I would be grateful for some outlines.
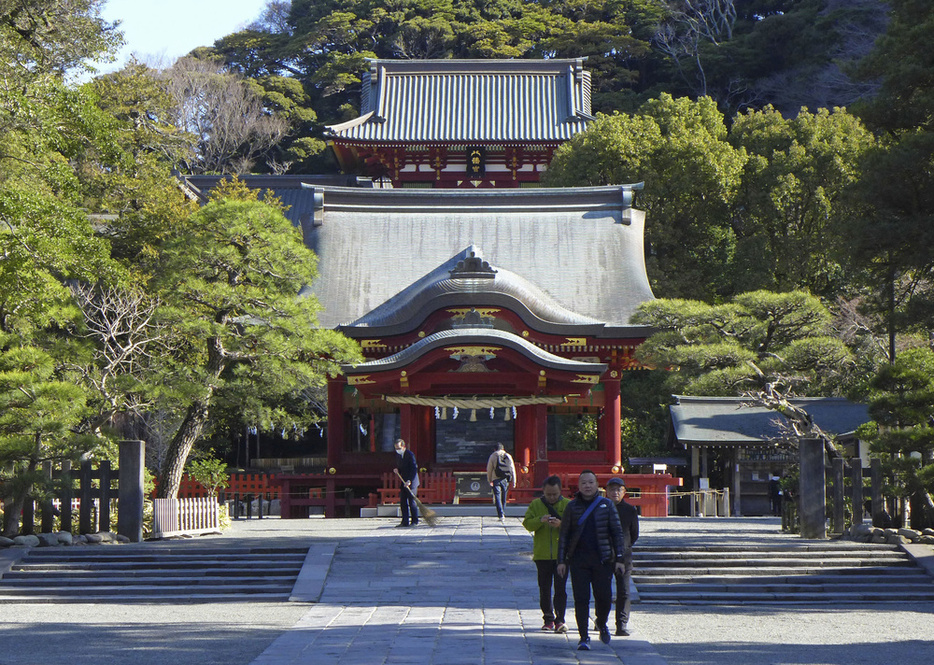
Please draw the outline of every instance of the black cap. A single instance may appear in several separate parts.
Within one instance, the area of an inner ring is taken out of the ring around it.
[[[607,481],[606,486],[608,487],[616,485],[620,486],[625,487],[625,482],[621,478],[617,477],[613,477]]]

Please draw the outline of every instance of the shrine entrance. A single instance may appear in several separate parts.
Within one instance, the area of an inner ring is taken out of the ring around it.
[[[478,413],[474,411],[459,414],[459,418],[435,419],[435,463],[440,466],[449,465],[484,465],[498,443],[502,443],[509,454],[514,454],[515,424],[513,420],[505,421],[504,416],[505,409],[500,409],[491,420],[488,410]]]

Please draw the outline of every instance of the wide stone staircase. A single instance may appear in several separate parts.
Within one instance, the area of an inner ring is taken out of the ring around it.
[[[136,545],[50,548],[33,548],[0,577],[0,602],[202,602],[287,601],[306,558],[307,548],[271,547],[194,547],[183,541],[170,545]]]
[[[843,541],[819,543],[812,541],[797,545],[706,545],[699,547],[635,547],[633,580],[641,603],[713,604],[844,603],[934,601],[934,579],[895,545],[863,544]]]

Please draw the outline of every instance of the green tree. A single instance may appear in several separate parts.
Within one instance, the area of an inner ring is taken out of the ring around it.
[[[886,3],[890,8],[888,26],[869,55],[859,63],[858,71],[863,78],[878,82],[880,86],[878,93],[860,109],[860,113],[872,126],[891,131],[920,129],[934,132],[934,72],[930,50],[927,46],[934,37],[934,6],[924,0],[890,0]]]
[[[645,181],[648,185],[637,201],[637,206],[646,209],[647,268],[654,291],[665,296],[710,299],[734,292],[730,263],[734,253],[735,235],[731,226],[731,209],[740,184],[746,153],[728,143],[724,118],[710,98],[704,98],[696,102],[663,94],[660,98],[646,102],[636,114],[601,115],[583,132],[561,147],[543,177],[543,183],[550,186],[599,185]]]
[[[928,348],[914,348],[901,354],[891,363],[884,365],[873,379],[869,395],[870,413],[875,422],[859,431],[869,442],[872,453],[883,458],[885,469],[894,480],[893,491],[898,495],[911,499],[913,508],[912,513],[912,524],[920,528],[934,525],[934,424],[934,351]]]
[[[44,462],[77,458],[74,431],[84,414],[85,402],[83,388],[56,375],[57,365],[51,355],[36,347],[20,344],[12,335],[0,334],[0,488],[4,505],[3,536],[11,536],[18,532],[20,516],[26,497],[44,489],[41,466]]]
[[[220,398],[241,403],[245,417],[255,416],[263,426],[314,418],[307,408],[303,414],[284,413],[281,408],[286,396],[323,385],[326,373],[337,373],[339,363],[357,358],[356,346],[337,332],[318,328],[315,314],[319,306],[312,296],[300,296],[302,288],[315,278],[315,255],[303,245],[301,235],[274,205],[256,201],[254,192],[251,200],[225,198],[206,205],[188,219],[183,233],[165,245],[163,270],[156,286],[167,305],[165,317],[174,334],[175,397],[187,404],[180,427],[171,442],[159,476],[159,496],[176,496],[186,459],[209,422],[211,410]]]
[[[899,337],[907,338],[914,334],[926,339],[934,323],[934,257],[930,250],[934,243],[934,132],[917,130],[901,132],[894,137],[883,141],[865,154],[860,178],[851,189],[855,213],[849,222],[849,232],[842,236],[852,265],[860,270],[854,274],[854,284],[865,288],[864,309],[880,322],[880,327],[888,341],[888,358],[894,360],[899,346]]]
[[[222,489],[229,486],[229,481],[230,477],[228,472],[226,463],[222,460],[211,457],[195,460],[191,460],[188,464],[188,470],[189,476],[204,487],[207,491],[210,498],[216,498],[218,488]],[[209,452],[213,454],[213,450]]]
[[[828,298],[840,293],[848,283],[840,240],[850,233],[851,211],[845,194],[860,178],[864,155],[876,144],[872,135],[854,116],[842,109],[810,111],[803,109],[793,118],[785,118],[772,107],[758,111],[750,111],[737,116],[730,130],[730,142],[747,153],[740,195],[736,198],[733,227],[737,235],[736,264],[737,281],[747,289],[762,288],[779,291],[801,288]]]
[[[851,356],[846,346],[833,335],[831,314],[816,297],[802,292],[777,293],[758,291],[739,295],[727,304],[711,305],[698,301],[676,300],[658,300],[643,304],[634,317],[634,322],[649,325],[658,330],[638,350],[639,359],[648,365],[671,370],[667,379],[672,393],[729,396],[753,394],[769,390],[785,395],[822,396],[842,394],[847,385]]]

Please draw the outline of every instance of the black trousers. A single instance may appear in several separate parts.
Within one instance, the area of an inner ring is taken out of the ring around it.
[[[540,596],[540,605],[544,623],[554,622],[559,623],[564,623],[567,603],[567,593],[566,589],[567,575],[562,577],[557,574],[557,560],[535,560],[538,573],[538,584]],[[554,594],[552,598],[552,587],[554,587]]]
[[[596,556],[575,553],[569,564],[575,608],[575,617],[581,639],[588,638],[590,597],[592,589],[597,627],[606,625],[612,605],[612,581],[615,562],[602,563]]]
[[[624,626],[628,623],[631,610],[630,587],[631,578],[633,567],[632,563],[627,563],[624,572],[620,573],[619,571],[614,569],[614,575],[616,582],[616,620],[617,626]]]

